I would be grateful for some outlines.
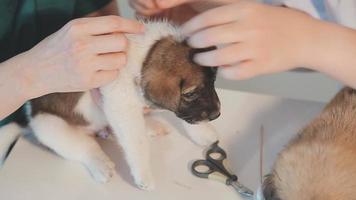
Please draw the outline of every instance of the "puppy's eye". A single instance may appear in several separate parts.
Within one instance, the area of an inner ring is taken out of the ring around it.
[[[188,102],[191,102],[197,99],[199,96],[197,93],[198,92],[193,92],[195,91],[183,94],[183,99]]]
[[[184,93],[183,96],[190,99],[193,98],[196,93],[193,91],[194,92]]]
[[[197,92],[195,91],[197,87],[195,86],[191,87],[190,87],[186,89],[185,88],[182,92],[182,96],[188,101],[192,101],[195,100],[198,96]]]

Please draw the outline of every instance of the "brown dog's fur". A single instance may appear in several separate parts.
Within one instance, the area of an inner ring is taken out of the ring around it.
[[[336,96],[326,107],[321,114],[306,127],[301,132],[280,154],[274,165],[272,172],[264,181],[263,192],[266,200],[346,200],[356,199],[356,99],[356,91],[349,88],[345,88],[336,95]]]
[[[82,92],[75,92],[71,93],[55,93],[47,95],[31,100],[32,112],[32,117],[40,113],[47,113],[52,114],[58,116],[62,118],[72,125],[78,125],[85,126],[89,124],[83,117],[83,116],[73,111],[74,110],[79,100],[84,93]]]

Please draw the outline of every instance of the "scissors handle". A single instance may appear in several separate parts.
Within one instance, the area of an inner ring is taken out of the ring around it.
[[[196,176],[202,178],[206,178],[211,180],[215,180],[231,186],[240,194],[248,198],[253,197],[254,194],[252,190],[249,189],[240,183],[238,181],[238,177],[227,170],[226,160],[227,156],[224,150],[218,146],[218,142],[213,143],[205,154],[206,160],[197,160],[192,164],[191,169],[192,173]]]
[[[234,181],[237,181],[237,176],[232,173],[228,170],[227,163],[227,159],[226,161],[227,156],[226,152],[221,148],[218,145],[218,141],[214,143],[213,143],[207,151],[205,156],[207,161],[208,161],[214,165],[214,169],[227,177],[226,184],[229,185]]]
[[[205,160],[197,160],[195,161],[194,161],[191,167],[191,170],[194,175],[201,178],[209,178],[209,175],[214,172],[213,166],[212,165],[209,161]]]

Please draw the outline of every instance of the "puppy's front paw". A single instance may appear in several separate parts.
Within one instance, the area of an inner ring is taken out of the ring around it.
[[[218,140],[218,136],[217,132],[214,127],[210,124],[205,122],[201,122],[203,123],[193,125],[189,124],[187,124],[185,125],[187,129],[188,133],[193,141],[194,142],[199,145],[204,146],[208,146],[212,144]]]
[[[196,144],[203,146],[208,146],[212,144],[218,140],[218,136],[217,136],[216,132],[208,131],[204,133],[197,133],[195,137],[193,139]]]
[[[149,191],[152,191],[155,187],[154,179],[152,174],[147,172],[137,176],[134,176],[135,182],[137,186],[141,189]]]
[[[90,155],[88,159],[85,163],[85,165],[88,169],[93,178],[98,182],[105,183],[109,181],[114,175],[116,173],[115,168],[115,164],[111,161],[109,157],[103,153],[100,153],[96,155]]]

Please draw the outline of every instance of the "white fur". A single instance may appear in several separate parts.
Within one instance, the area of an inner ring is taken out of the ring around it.
[[[81,98],[76,106],[75,111],[83,116],[90,124],[87,128],[69,125],[65,120],[50,114],[37,114],[30,122],[30,126],[39,140],[46,145],[62,156],[67,159],[79,161],[86,167],[95,179],[102,182],[106,182],[114,173],[114,165],[101,149],[94,139],[94,138],[88,135],[99,131],[108,125],[112,128],[113,133],[116,137],[123,148],[128,163],[135,181],[138,186],[143,189],[149,190],[154,188],[154,182],[150,162],[150,152],[149,141],[143,113],[144,99],[140,94],[141,90],[135,83],[136,80],[140,81],[141,75],[141,67],[151,46],[158,40],[167,36],[171,36],[178,41],[183,40],[178,29],[165,21],[160,22],[150,22],[146,23],[145,35],[128,35],[130,42],[128,53],[128,62],[126,67],[121,70],[116,80],[100,89],[102,97],[103,104],[101,109],[94,103],[89,92],[86,92]],[[208,145],[216,141],[216,133],[207,122],[197,125],[191,125],[184,122],[186,128],[190,136],[197,144],[204,145]]]
[[[31,120],[30,125],[39,141],[49,147],[64,158],[81,162],[89,171],[94,178],[96,180],[100,182],[106,182],[114,175],[115,171],[114,163],[108,158],[94,138],[90,136],[86,130],[80,127],[71,126],[61,118],[50,114],[38,114]]]
[[[183,124],[189,136],[195,143],[199,145],[204,146],[210,145],[218,140],[217,133],[214,126],[213,126],[208,122],[202,122],[198,124],[190,124],[184,121],[183,120]]]
[[[90,93],[91,92],[85,92],[79,100],[75,108],[75,112],[82,115],[89,123],[90,121],[90,125],[86,128],[93,133],[98,132],[104,129],[108,124],[106,117],[101,108],[94,101]]]
[[[8,151],[11,145],[20,135],[22,131],[22,128],[18,125],[15,123],[11,123],[1,127],[0,128],[0,167],[2,166]]]

